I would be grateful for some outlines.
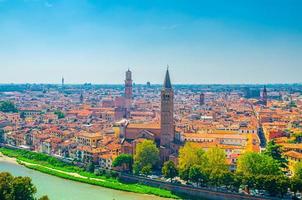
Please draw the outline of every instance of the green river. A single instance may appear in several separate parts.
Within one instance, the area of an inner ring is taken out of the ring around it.
[[[138,194],[119,191],[100,187],[87,184],[81,183],[76,182],[41,173],[37,171],[32,170],[20,165],[5,161],[0,161],[0,172],[9,172],[15,176],[26,176],[30,177],[37,188],[37,198],[43,195],[47,195],[52,200],[142,200],[164,200],[164,198],[148,195]]]

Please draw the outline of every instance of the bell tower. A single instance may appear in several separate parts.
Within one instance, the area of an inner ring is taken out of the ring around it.
[[[161,125],[160,144],[161,146],[166,148],[170,148],[171,143],[173,143],[174,139],[174,133],[175,135],[174,128],[174,119],[173,115],[174,109],[174,92],[171,83],[170,79],[169,70],[167,69],[166,73],[163,87],[161,93]]]
[[[129,108],[130,109],[132,102],[133,94],[132,81],[133,83],[132,78],[132,73],[129,69],[126,71],[125,86],[125,91],[126,107],[129,112]]]

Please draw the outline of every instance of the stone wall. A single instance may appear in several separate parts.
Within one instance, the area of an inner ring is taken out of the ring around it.
[[[197,188],[190,186],[181,185],[164,182],[150,179],[142,177],[135,176],[128,174],[120,174],[120,180],[125,182],[138,183],[146,185],[160,188],[172,191],[174,193],[180,195],[184,195],[186,199],[203,199],[224,200],[229,199],[236,200],[240,200],[244,199],[249,200],[256,200],[273,199],[278,200],[278,198],[272,198],[258,197],[247,195],[235,193],[227,192],[223,192],[211,190],[209,189]]]

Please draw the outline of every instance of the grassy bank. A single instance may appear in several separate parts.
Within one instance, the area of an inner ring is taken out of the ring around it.
[[[73,165],[67,164],[53,157],[43,154],[22,150],[14,150],[6,148],[0,148],[0,152],[7,156],[16,158],[18,162],[24,165],[28,168],[59,177],[70,180],[104,187],[119,190],[144,194],[149,194],[169,198],[176,198],[174,199],[180,198],[175,195],[170,191],[161,189],[139,184],[126,184],[120,182],[116,179],[104,176],[98,176],[92,173],[87,172],[82,169],[78,167]],[[67,173],[75,173],[80,175],[81,177],[74,176]]]

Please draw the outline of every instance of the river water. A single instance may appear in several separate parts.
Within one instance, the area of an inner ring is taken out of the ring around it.
[[[166,200],[166,199],[154,196],[124,192],[110,189],[72,181],[41,173],[37,171],[32,170],[20,165],[5,161],[0,161],[0,172],[9,172],[15,176],[26,176],[30,177],[37,188],[37,198],[43,195],[47,195],[52,200],[143,200]]]

